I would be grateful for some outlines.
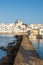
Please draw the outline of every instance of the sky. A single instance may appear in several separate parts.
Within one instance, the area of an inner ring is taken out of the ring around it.
[[[34,23],[39,24],[37,23],[43,24],[43,0],[0,0],[0,23],[13,23],[18,19],[22,20],[24,24],[25,23],[27,24]]]

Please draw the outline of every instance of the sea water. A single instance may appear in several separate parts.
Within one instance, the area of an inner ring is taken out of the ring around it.
[[[6,48],[7,48],[9,42],[12,42],[16,39],[12,36],[8,35],[0,35],[0,47],[2,46]],[[0,56],[0,60],[7,55],[7,52],[3,50],[0,48]]]
[[[32,40],[31,40],[33,45],[35,49],[38,53],[42,60],[43,60],[43,40],[41,39],[34,39]]]

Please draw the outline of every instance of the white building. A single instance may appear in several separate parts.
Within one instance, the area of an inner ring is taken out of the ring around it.
[[[43,29],[39,29],[39,34],[42,35],[43,35]]]

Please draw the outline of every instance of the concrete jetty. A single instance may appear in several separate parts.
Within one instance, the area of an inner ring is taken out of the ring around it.
[[[14,64],[12,65],[43,65],[43,62],[36,51],[35,50],[31,42],[31,40],[30,42],[27,36],[23,36],[23,39],[20,47],[17,55],[14,61]]]

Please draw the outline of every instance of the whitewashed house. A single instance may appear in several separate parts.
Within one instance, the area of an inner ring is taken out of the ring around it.
[[[43,29],[39,29],[39,35],[43,35]]]

